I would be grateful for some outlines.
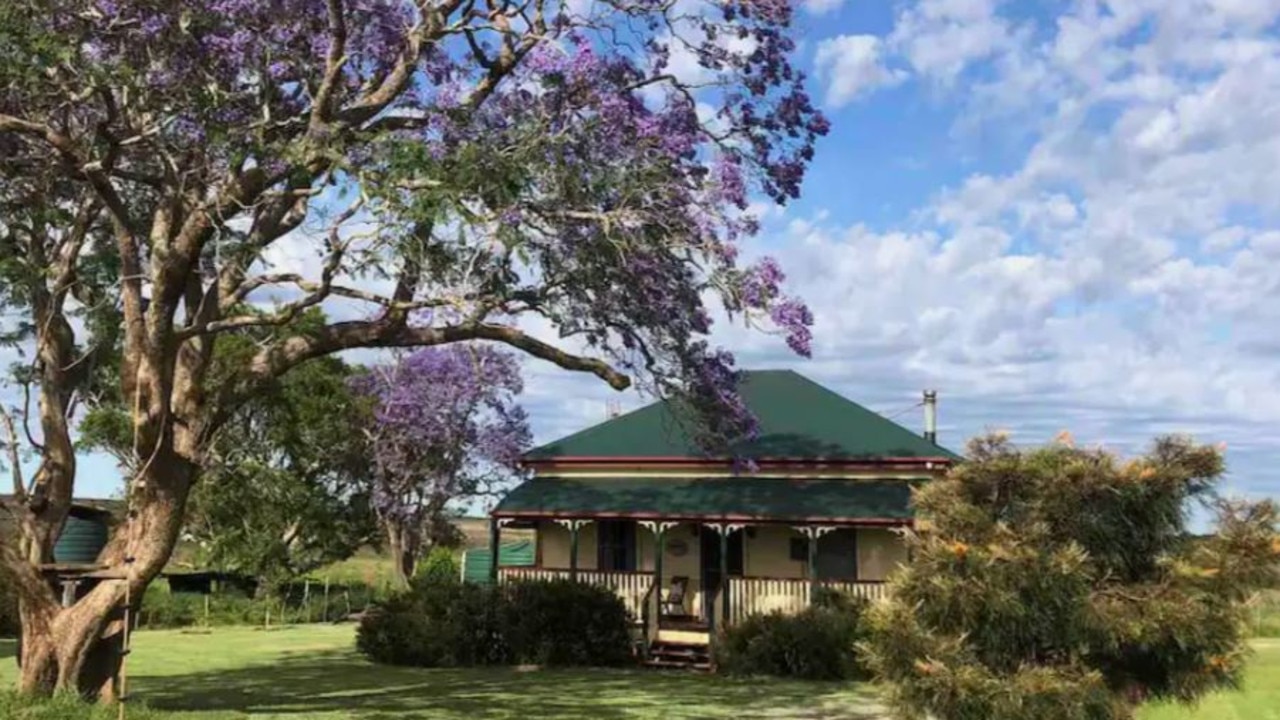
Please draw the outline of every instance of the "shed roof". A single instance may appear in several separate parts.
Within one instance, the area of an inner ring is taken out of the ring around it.
[[[911,481],[890,480],[804,479],[752,476],[719,478],[588,478],[534,477],[516,488],[493,510],[494,517],[578,517],[645,518],[762,521],[856,522],[872,524],[901,525],[914,517],[910,505]]]
[[[762,459],[870,461],[881,459],[958,459],[957,455],[914,432],[790,370],[745,371],[740,393],[749,409],[756,415],[760,430],[757,437],[731,450],[732,457]],[[534,462],[561,459],[709,459],[688,431],[690,415],[671,400],[658,402],[534,449],[525,455],[525,460]]]

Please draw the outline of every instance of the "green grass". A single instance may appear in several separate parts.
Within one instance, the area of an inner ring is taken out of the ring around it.
[[[628,670],[543,670],[491,669],[430,670],[377,666],[367,663],[352,650],[353,627],[321,625],[279,629],[219,628],[207,634],[178,631],[138,632],[130,665],[131,690],[155,710],[145,720],[391,720],[509,718],[850,718],[879,718],[875,690],[867,685],[731,679],[721,677]],[[1280,720],[1280,639],[1255,640],[1256,653],[1242,692],[1214,694],[1195,708],[1152,706],[1141,711],[1139,720]],[[0,641],[0,684],[13,682],[12,641]],[[59,712],[39,718],[76,719]]]
[[[1260,639],[1252,642],[1256,653],[1252,659],[1242,691],[1217,693],[1207,698],[1193,709],[1175,705],[1145,707],[1139,715],[1139,720],[1280,720],[1280,639]]]
[[[533,670],[499,669],[431,670],[374,666],[354,653],[351,626],[309,626],[272,631],[221,627],[206,635],[169,631],[138,632],[130,664],[131,690],[166,720],[239,720],[243,718],[289,720],[389,720],[507,718],[877,718],[873,689],[861,685],[728,679],[698,675],[627,670]],[[9,660],[0,664],[0,682],[11,682],[14,669]],[[12,643],[0,645],[0,655],[12,655]]]

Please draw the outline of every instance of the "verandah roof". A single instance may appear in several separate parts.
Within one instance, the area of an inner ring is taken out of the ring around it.
[[[494,517],[599,517],[645,519],[692,519],[737,521],[812,522],[899,525],[909,523],[913,516],[910,504],[911,480],[856,480],[798,479],[756,476],[720,478],[586,478],[536,477],[515,488],[493,511]]]

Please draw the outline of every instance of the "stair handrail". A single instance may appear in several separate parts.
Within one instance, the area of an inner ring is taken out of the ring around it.
[[[658,601],[660,594],[659,585],[660,581],[655,575],[645,592],[642,602],[642,621],[646,653],[657,637],[657,631],[660,624],[660,607]]]

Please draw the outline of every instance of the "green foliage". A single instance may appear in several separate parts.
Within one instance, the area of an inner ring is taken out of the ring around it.
[[[612,590],[566,580],[554,580],[542,582],[519,582],[502,587],[503,592],[501,632],[515,662],[554,666],[613,666],[625,663],[631,656],[630,617],[623,603]]]
[[[752,616],[722,633],[716,647],[716,661],[721,671],[733,675],[766,675],[814,680],[845,680],[866,678],[868,671],[858,658],[857,645],[865,639],[863,616],[866,606],[864,601],[829,595],[822,602],[795,615],[776,613]]]
[[[928,715],[944,720],[1107,720],[1131,717],[1137,704],[1162,698],[1191,703],[1216,688],[1237,686],[1244,668],[1245,602],[1276,579],[1276,508],[1268,502],[1251,505],[1212,500],[1212,490],[1223,468],[1219,451],[1179,439],[1160,439],[1146,456],[1124,463],[1104,451],[1075,449],[1070,442],[1022,453],[997,436],[972,442],[969,459],[946,478],[923,486],[915,496],[923,530],[909,539],[913,561],[897,576],[891,601],[872,610],[869,655],[872,668],[890,685],[892,700],[905,717]],[[1188,504],[1194,501],[1212,502],[1218,510],[1218,533],[1196,542],[1185,529]]]
[[[139,627],[150,629],[237,626],[263,626],[269,618],[272,625],[283,624],[337,622],[365,609],[382,596],[375,589],[364,585],[331,586],[328,601],[324,600],[322,584],[313,582],[305,593],[301,582],[279,587],[280,595],[268,597],[252,598],[236,592],[220,592],[207,595],[195,593],[171,592],[159,584],[148,587],[139,614]]]
[[[64,694],[41,698],[26,696],[7,690],[1,690],[0,695],[0,718],[7,720],[117,720],[119,711],[116,706],[87,703],[77,696]],[[161,714],[136,703],[129,703],[128,714],[129,720],[149,720],[162,718]]]
[[[352,429],[363,407],[346,386],[352,370],[337,358],[321,358],[305,363],[267,386],[233,416],[215,440],[200,483],[194,489],[186,530],[204,551],[205,561],[214,568],[253,575],[269,589],[351,555],[377,537],[377,525],[368,501],[368,463],[362,434]],[[243,361],[241,356],[254,350],[252,338],[235,336],[219,341],[217,368]]]
[[[1259,594],[1251,602],[1249,608],[1249,632],[1252,637],[1267,638],[1280,638],[1280,591],[1268,591]]]
[[[413,581],[414,585],[425,584],[436,584],[445,583],[459,579],[461,575],[461,567],[457,554],[452,548],[436,546],[432,549],[425,559],[417,564]]]
[[[416,583],[412,589],[381,603],[362,620],[357,637],[357,649],[376,663],[428,667],[450,667],[533,663],[549,666],[611,666],[626,663],[630,656],[629,616],[620,600],[609,590],[567,581],[529,582],[497,587],[458,582],[455,576],[446,581]]]
[[[454,581],[418,583],[409,591],[401,593],[376,606],[362,619],[357,636],[357,649],[372,660],[383,664],[424,667],[456,667],[505,663],[509,655],[502,643],[499,623],[503,595],[499,589]]]

